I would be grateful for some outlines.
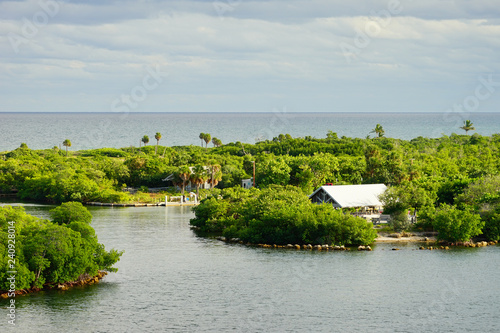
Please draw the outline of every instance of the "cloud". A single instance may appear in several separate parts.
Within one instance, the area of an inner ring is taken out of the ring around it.
[[[112,101],[141,83],[149,67],[159,66],[170,75],[162,85],[148,94],[148,99],[139,105],[135,111],[267,111],[284,106],[295,111],[436,111],[467,93],[476,84],[478,76],[487,73],[500,73],[500,63],[497,55],[500,48],[500,14],[494,1],[401,1],[394,6],[396,0],[357,1],[353,3],[342,1],[296,0],[248,1],[244,0],[196,1],[70,1],[40,0],[46,5],[51,5],[56,15],[47,15],[47,24],[37,24],[36,15],[44,10],[39,1],[0,1],[0,85],[1,111],[61,111],[76,110],[109,111]],[[28,36],[24,33],[28,23],[35,24],[36,32]],[[18,53],[13,46],[12,36],[18,36]]]

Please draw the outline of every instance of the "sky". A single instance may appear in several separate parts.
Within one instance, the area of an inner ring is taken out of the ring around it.
[[[291,112],[451,112],[498,112],[500,103],[500,8],[498,0],[260,0],[147,0],[131,1],[30,0],[26,1],[0,1],[0,112],[268,112],[285,109]]]

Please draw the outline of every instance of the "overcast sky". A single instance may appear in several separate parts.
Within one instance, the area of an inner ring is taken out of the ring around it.
[[[292,112],[442,112],[457,105],[466,107],[470,111],[500,111],[500,6],[498,0],[279,0],[156,0],[129,1],[32,0],[28,1],[0,1],[0,111],[70,111],[201,112],[210,111],[233,112],[267,112],[284,108]]]

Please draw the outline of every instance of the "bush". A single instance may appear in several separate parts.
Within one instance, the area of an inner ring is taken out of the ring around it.
[[[411,226],[411,224],[407,214],[407,210],[403,210],[405,211],[395,211],[390,215],[390,219],[389,224],[395,231],[399,232],[405,230],[409,230]]]
[[[281,244],[327,244],[364,245],[372,243],[377,236],[372,224],[367,222],[363,219],[344,214],[330,205],[318,205],[311,203],[308,197],[302,193],[300,189],[290,186],[284,187],[272,185],[261,191],[256,189],[246,190],[222,190],[222,199],[212,197],[202,201],[200,205],[194,208],[195,218],[191,220],[191,225],[198,227],[201,231],[221,232],[227,237],[237,237],[246,242],[254,243]]]
[[[500,213],[495,213],[485,218],[485,225],[483,231],[484,236],[489,240],[495,241],[500,241]]]
[[[68,212],[81,211],[77,203],[68,203],[63,208],[53,210],[58,217],[62,211],[63,221],[60,225],[28,215],[22,207],[0,207],[0,291],[8,290],[10,285],[7,279],[8,271],[16,270],[16,290],[36,287],[40,288],[47,284],[63,283],[76,280],[83,275],[96,275],[99,270],[117,271],[112,266],[118,261],[122,253],[115,250],[105,251],[104,246],[98,242],[94,229],[89,225],[86,214],[67,214]],[[15,270],[10,265],[12,261],[7,249],[7,239],[11,239],[9,229],[15,228]]]
[[[72,222],[81,222],[91,224],[92,216],[88,209],[79,202],[67,202],[62,204],[58,207],[51,210],[53,222],[57,223],[60,225],[64,224],[68,224]]]
[[[442,205],[437,211],[434,218],[433,225],[434,229],[438,232],[438,239],[454,242],[464,242],[468,241],[472,238],[481,234],[484,223],[481,219],[480,215],[474,213],[469,209],[459,210],[454,206],[446,205]]]

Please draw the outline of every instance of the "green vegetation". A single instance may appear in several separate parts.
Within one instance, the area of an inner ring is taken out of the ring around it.
[[[261,190],[256,189],[244,190],[240,188],[226,189],[221,192],[222,199],[212,196],[206,199],[198,206],[194,208],[196,217],[190,223],[204,232],[220,233],[229,238],[238,238],[245,242],[282,245],[291,244],[326,244],[353,245],[370,244],[375,240],[376,233],[372,225],[363,219],[344,214],[330,205],[318,205],[311,203],[308,197],[298,188],[291,186],[284,187],[273,185]]]
[[[465,122],[464,120],[464,125],[461,127],[460,128],[464,130],[465,130],[467,136],[468,131],[471,130],[475,130],[474,126],[473,128],[473,124],[470,120],[466,120]]]
[[[157,150],[158,148],[159,142],[162,137],[161,133],[157,132],[155,135],[155,140],[156,138],[157,142],[155,149],[155,155],[157,154]]]
[[[67,139],[63,141],[63,146],[67,147],[66,148],[66,158],[68,155],[68,147],[72,147],[70,146],[72,145],[70,140],[68,139]],[[21,147],[23,147],[22,144]],[[27,149],[27,146],[26,147]]]
[[[145,188],[177,185],[180,189],[191,181],[194,189],[207,182],[211,188],[226,189],[241,186],[241,180],[252,177],[255,160],[257,185],[261,190],[274,185],[291,186],[308,195],[315,189],[325,183],[342,184],[383,183],[391,187],[383,198],[387,213],[393,215],[394,230],[411,229],[405,216],[409,210],[418,216],[417,229],[435,231],[432,210],[442,209],[442,205],[454,206],[459,213],[468,212],[479,215],[484,227],[480,223],[481,236],[492,240],[500,238],[500,136],[462,135],[454,134],[433,139],[418,137],[409,141],[384,137],[383,127],[378,123],[374,130],[377,138],[356,138],[340,137],[330,130],[324,138],[293,138],[287,134],[281,134],[272,139],[252,144],[238,142],[223,144],[206,133],[200,133],[201,146],[187,146],[171,147],[159,146],[158,136],[156,147],[145,146],[140,150],[133,147],[119,149],[106,148],[72,152],[70,159],[57,149],[33,150],[24,145],[12,151],[0,153],[0,193],[16,193],[19,199],[53,203],[75,201],[84,203],[93,201],[126,203],[138,200],[151,200]],[[127,187],[142,188],[140,192],[131,193],[122,190]],[[215,147],[207,147],[211,139]],[[209,190],[200,190],[203,197]],[[465,124],[471,131],[473,123]],[[171,183],[162,181],[170,176]]]
[[[104,246],[98,242],[94,229],[89,224],[89,213],[85,207],[69,202],[64,206],[58,207],[52,211],[54,222],[37,218],[27,214],[22,207],[0,207],[0,291],[9,290],[8,271],[17,271],[16,280],[16,290],[35,288],[41,288],[45,285],[55,285],[78,280],[82,277],[97,275],[99,270],[116,271],[112,266],[119,260],[122,253],[115,250],[105,251]]]

